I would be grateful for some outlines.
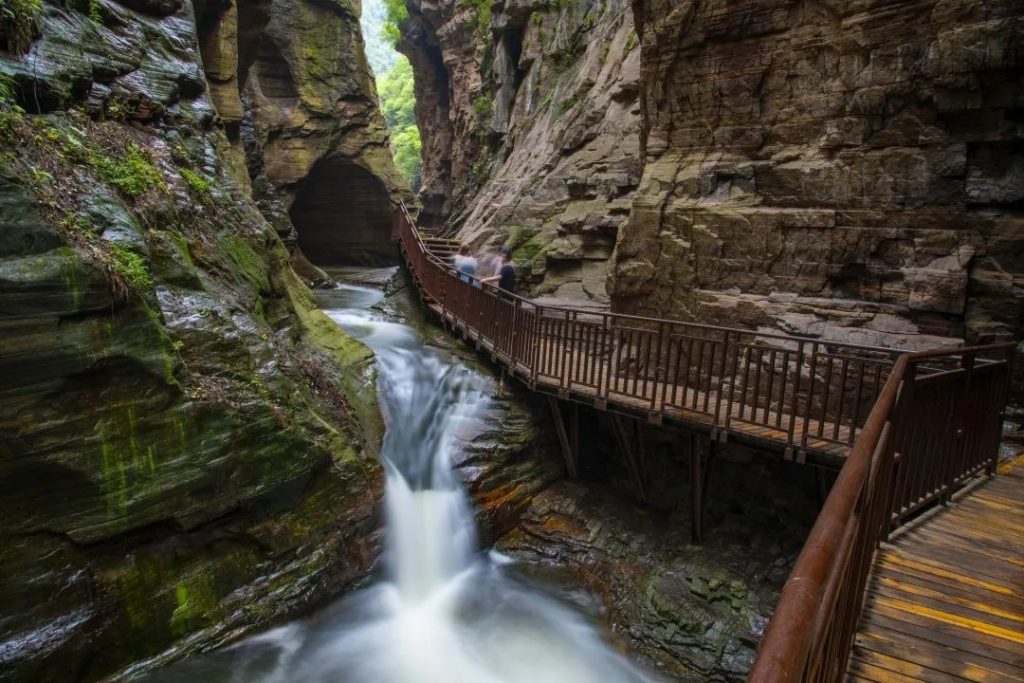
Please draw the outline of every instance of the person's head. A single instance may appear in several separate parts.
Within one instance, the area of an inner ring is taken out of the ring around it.
[[[502,262],[510,262],[510,249],[506,246],[502,245],[497,250],[497,254],[499,258]]]
[[[471,256],[471,248],[467,245],[464,244],[459,247],[458,254],[461,256]]]

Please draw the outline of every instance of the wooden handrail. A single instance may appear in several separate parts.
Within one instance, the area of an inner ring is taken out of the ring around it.
[[[785,585],[747,680],[751,683],[777,683],[845,680],[846,668],[860,614],[863,595],[876,545],[889,531],[925,505],[948,498],[952,488],[985,469],[992,471],[997,454],[1015,344],[1009,343],[901,355],[851,451]],[[937,360],[958,361],[964,372],[928,371],[924,363]],[[982,356],[995,356],[979,365],[975,361]],[[928,430],[932,436],[925,440],[921,431]]]
[[[476,338],[533,387],[553,386],[559,394],[585,393],[595,401],[646,410],[651,420],[659,421],[666,415],[696,416],[727,432],[748,427],[793,450],[850,446],[900,352],[892,349],[681,321],[538,304],[461,273],[430,249],[403,205],[396,226],[405,260],[420,291]]]
[[[995,466],[1015,344],[964,347],[909,354],[890,349],[695,323],[542,305],[462,275],[427,248],[404,204],[396,227],[405,261],[421,294],[530,386],[568,396],[574,391],[600,402],[644,407],[653,419],[669,412],[698,416],[727,431],[740,421],[770,431],[789,449],[805,449],[811,441],[853,445],[786,584],[748,679],[758,683],[843,680],[873,554],[879,540],[927,505],[943,500],[970,478]]]

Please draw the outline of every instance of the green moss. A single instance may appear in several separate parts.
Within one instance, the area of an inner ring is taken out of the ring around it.
[[[212,186],[212,182],[200,174],[188,169],[181,169],[180,173],[184,181],[192,194],[198,197],[203,198],[210,197]]]
[[[494,102],[493,97],[490,92],[483,92],[473,101],[472,108],[475,116],[480,120],[488,120],[493,116],[494,110]]]
[[[228,262],[227,264],[238,281],[249,285],[257,292],[269,290],[269,282],[268,265],[246,240],[234,235],[224,234],[218,241],[218,246],[221,253]]]
[[[631,31],[627,39],[625,47],[625,55],[631,53],[633,49],[637,47],[639,43],[639,39],[638,35],[635,31]]]
[[[93,151],[88,154],[88,162],[99,174],[104,181],[129,198],[135,198],[153,189],[164,189],[166,185],[159,171],[144,152],[132,144],[124,155],[116,160]]]
[[[0,45],[7,51],[13,54],[22,54],[28,50],[37,31],[37,22],[41,7],[41,0],[0,0]]]
[[[523,268],[530,269],[536,264],[539,259],[544,257],[546,246],[541,235],[535,235],[522,244],[513,248],[512,253],[512,257],[515,262]]]
[[[110,259],[108,264],[116,276],[129,292],[138,294],[149,290],[153,285],[147,262],[130,248],[122,244],[110,243],[109,248]]]
[[[172,635],[181,636],[210,622],[217,605],[218,600],[214,577],[207,569],[203,568],[196,572],[186,576],[175,585],[175,595],[176,607],[171,616],[170,624]]]
[[[16,103],[15,92],[16,87],[14,81],[10,77],[5,74],[0,73],[0,136],[6,137],[12,133],[14,126],[22,120],[25,111]]]

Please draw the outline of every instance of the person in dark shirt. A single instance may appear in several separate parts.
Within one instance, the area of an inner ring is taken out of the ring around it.
[[[498,251],[498,262],[496,265],[497,274],[493,276],[481,279],[482,281],[490,283],[497,282],[500,289],[506,292],[514,294],[516,288],[517,280],[515,268],[510,259],[509,251],[507,247],[501,247]]]

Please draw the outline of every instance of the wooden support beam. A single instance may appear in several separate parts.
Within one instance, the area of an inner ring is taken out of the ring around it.
[[[577,455],[573,450],[573,444],[570,438],[563,418],[562,413],[558,399],[549,395],[548,399],[552,414],[553,419],[569,477],[574,479],[578,478],[578,466]],[[576,440],[578,445],[578,437]]]
[[[690,465],[691,491],[691,535],[694,543],[703,543],[703,527],[704,507],[703,502],[704,480],[702,474],[702,447],[700,435],[693,434],[690,441]]]
[[[623,421],[622,416],[612,413],[610,417],[616,441],[622,454],[631,478],[642,501],[647,503],[647,496],[643,473],[643,466],[631,442],[629,431]],[[639,424],[639,419],[633,421]]]

